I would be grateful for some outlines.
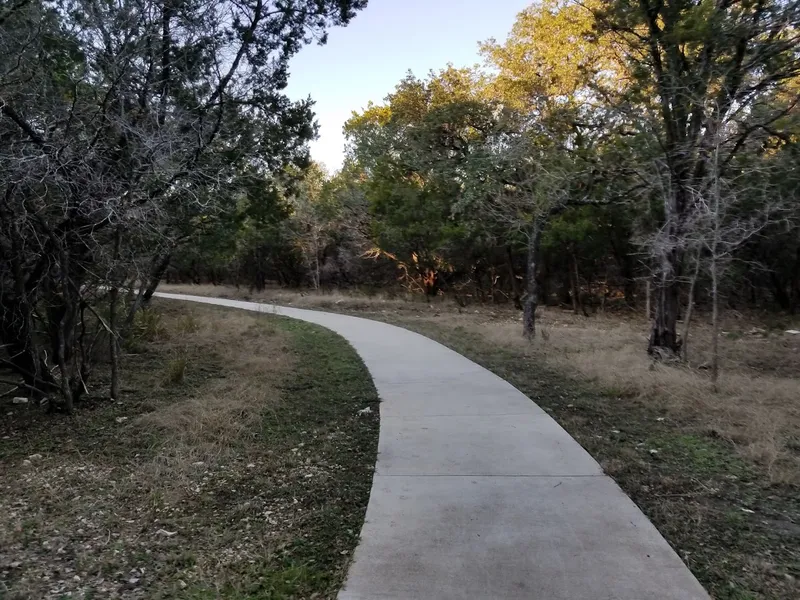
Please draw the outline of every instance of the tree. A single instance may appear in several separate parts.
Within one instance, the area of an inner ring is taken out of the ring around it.
[[[649,352],[661,357],[678,354],[682,343],[676,331],[683,286],[699,277],[687,272],[687,257],[706,259],[710,251],[697,242],[706,223],[701,198],[710,198],[711,181],[725,181],[740,206],[737,211],[759,216],[767,209],[765,189],[795,198],[798,124],[797,7],[795,2],[729,3],[602,0],[548,0],[522,11],[506,41],[482,44],[486,68],[446,69],[421,79],[409,74],[380,105],[370,105],[346,124],[350,158],[362,170],[376,250],[392,257],[420,288],[434,294],[470,284],[479,298],[488,273],[490,297],[494,299],[499,255],[505,259],[507,294],[518,297],[516,269],[523,263],[527,278],[523,319],[525,335],[534,335],[536,306],[558,278],[579,312],[582,297],[599,289],[604,297],[623,295],[632,306],[640,273],[647,271],[655,282],[656,316],[650,329]],[[768,225],[783,242],[779,245],[754,235],[735,247],[736,252],[760,256],[777,300],[788,307],[800,293],[800,254],[796,228]],[[769,255],[780,252],[785,260],[778,262]],[[646,252],[634,251],[640,241]]]
[[[711,375],[712,381],[715,387],[719,376],[719,303],[721,279],[733,260],[736,252],[752,238],[760,234],[763,229],[783,211],[782,203],[769,179],[762,174],[749,173],[744,176],[745,182],[720,178],[717,162],[720,158],[720,148],[718,144],[712,153],[713,168],[709,170],[712,180],[696,192],[693,202],[696,207],[694,219],[689,228],[692,247],[697,247],[699,269],[701,257],[706,256],[706,267],[711,280],[712,324],[712,346]]]
[[[476,76],[469,71],[449,68],[423,81],[410,75],[399,84],[383,106],[370,106],[360,114],[355,114],[345,127],[353,159],[366,173],[365,192],[374,220],[374,236],[380,250],[394,257],[411,282],[433,296],[440,291],[447,273],[455,269],[470,236],[463,223],[454,214],[453,209],[463,186],[458,179],[458,169],[492,119],[490,109],[479,101],[480,88]]]
[[[306,142],[314,133],[309,102],[292,103],[280,92],[286,85],[289,58],[306,42],[323,38],[327,26],[347,23],[365,0],[232,1],[218,0],[202,4],[170,0],[103,2],[96,0],[30,1],[4,5],[0,12],[0,137],[2,144],[0,214],[0,276],[2,283],[0,334],[7,357],[2,359],[36,394],[58,394],[66,411],[85,390],[90,370],[94,336],[84,333],[108,286],[104,273],[114,273],[113,290],[119,281],[143,282],[129,316],[151,296],[178,243],[190,238],[194,223],[226,207],[219,202],[230,198],[224,192],[245,164],[265,177],[307,156]]]
[[[580,186],[581,177],[572,156],[565,152],[545,136],[535,136],[530,129],[520,128],[516,119],[499,120],[496,128],[464,166],[464,197],[459,207],[461,211],[473,211],[474,217],[483,218],[503,226],[508,236],[519,235],[526,241],[526,288],[523,303],[523,334],[531,339],[535,335],[535,314],[540,301],[537,273],[540,262],[540,249],[542,236],[551,218],[564,210],[575,194],[575,188]]]
[[[328,175],[319,163],[312,163],[303,173],[301,182],[292,200],[292,218],[296,231],[295,236],[302,253],[307,271],[310,275],[312,287],[318,290],[320,286],[322,265],[324,261],[324,252],[336,227],[333,223],[337,215],[336,207],[329,201],[331,197],[323,198],[322,192]]]
[[[594,10],[599,33],[613,36],[626,62],[634,84],[614,104],[621,116],[639,115],[644,128],[658,139],[659,155],[643,157],[645,166],[657,162],[656,177],[651,178],[650,192],[661,196],[661,235],[655,267],[656,307],[648,350],[671,354],[681,351],[676,329],[686,247],[687,226],[697,208],[695,191],[728,172],[736,156],[746,151],[759,132],[768,131],[797,104],[797,97],[775,104],[774,99],[798,73],[800,62],[797,27],[800,5],[797,1],[720,2],[645,0],[607,0]],[[723,139],[720,161],[711,161],[717,139]]]

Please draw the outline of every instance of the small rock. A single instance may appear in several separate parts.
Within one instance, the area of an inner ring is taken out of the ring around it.
[[[662,422],[666,419],[663,417],[658,417],[657,419],[656,417],[656,421],[661,422]]]
[[[128,583],[133,586],[137,585],[139,582],[139,578],[133,577],[128,580]]]
[[[188,585],[185,581],[181,580],[178,580],[178,584],[181,589],[184,589],[188,587]]]
[[[43,458],[42,454],[38,453],[28,456],[30,457],[27,458],[31,461],[37,461],[42,459]]]
[[[81,580],[81,577],[79,575],[75,575],[73,578],[73,581],[78,582],[82,581]]]
[[[12,400],[12,404],[18,405],[19,404],[27,404],[28,402],[28,398],[24,397],[14,397]]]
[[[253,463],[249,463],[247,466],[248,470],[249,469],[255,468],[255,464]]]
[[[29,466],[33,463],[30,460],[26,459],[22,461],[22,465],[25,466]]]
[[[10,563],[10,567],[13,568],[17,568],[21,567],[22,563],[19,561],[15,561]]]
[[[649,452],[651,455],[655,455],[658,454],[658,450],[654,449],[650,449]]]
[[[118,423],[122,423],[126,421],[127,421],[128,417],[120,416],[122,417],[118,417],[114,420]]]

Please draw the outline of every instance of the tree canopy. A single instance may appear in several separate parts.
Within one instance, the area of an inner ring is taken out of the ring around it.
[[[140,284],[139,296],[128,308],[127,325],[163,275],[177,246],[211,229],[211,222],[249,224],[276,212],[288,165],[304,168],[308,162],[307,143],[315,134],[310,101],[292,102],[285,95],[289,60],[303,45],[317,39],[324,42],[327,28],[347,23],[366,0],[264,0],[193,2],[189,0],[157,0],[106,2],[95,0],[22,0],[0,4],[0,137],[2,141],[0,217],[0,276],[2,283],[0,333],[7,356],[2,362],[23,377],[27,388],[45,396],[57,390],[67,411],[87,387],[94,341],[101,337],[83,333],[91,319],[115,339],[116,288]],[[111,289],[111,316],[105,319],[95,302]]]
[[[3,360],[36,393],[61,395],[67,405],[85,389],[93,343],[104,338],[121,339],[162,278],[250,285],[397,287],[459,301],[512,302],[523,310],[524,334],[534,336],[536,308],[542,303],[567,305],[577,312],[609,303],[652,305],[649,351],[658,357],[681,354],[678,318],[696,302],[743,304],[792,311],[800,309],[799,157],[800,129],[800,2],[794,0],[710,2],[706,0],[546,0],[521,11],[507,39],[481,42],[482,65],[406,75],[384,99],[355,111],[344,127],[347,143],[345,166],[336,174],[311,161],[306,143],[316,135],[311,101],[292,102],[284,96],[289,60],[303,44],[324,39],[328,27],[345,24],[367,3],[362,0],[131,1],[23,0],[0,7],[0,134],[2,138],[0,258]],[[81,333],[91,321],[99,334]]]

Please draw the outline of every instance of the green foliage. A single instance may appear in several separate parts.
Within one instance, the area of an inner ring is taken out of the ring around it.
[[[178,356],[172,359],[166,364],[162,380],[162,385],[167,386],[179,384],[183,382],[188,364],[188,357],[184,355],[182,356]]]
[[[393,285],[397,277],[431,293],[457,291],[495,299],[519,294],[520,276],[531,264],[527,245],[541,243],[540,256],[526,278],[541,281],[543,297],[568,303],[569,277],[577,278],[569,295],[601,289],[635,303],[638,284],[665,265],[659,253],[673,242],[678,248],[667,260],[676,279],[667,286],[682,286],[687,266],[683,251],[704,235],[694,202],[707,191],[712,174],[736,191],[737,205],[726,224],[745,223],[764,208],[770,195],[785,206],[781,216],[736,251],[746,261],[730,267],[731,279],[751,283],[750,303],[775,302],[785,309],[800,309],[800,242],[796,228],[800,118],[796,106],[800,85],[796,37],[774,27],[797,20],[798,2],[724,6],[702,0],[673,5],[622,0],[548,0],[523,10],[506,40],[481,44],[485,67],[447,68],[420,78],[409,72],[380,103],[371,103],[346,123],[347,159],[342,171],[331,175],[299,153],[281,154],[280,168],[264,172],[231,154],[236,170],[230,186],[221,192],[228,210],[193,216],[191,245],[180,251],[173,264],[184,278],[241,281],[258,288],[273,280],[285,285]],[[719,149],[725,169],[713,167],[711,131],[726,132]],[[731,300],[745,301],[744,287],[735,285],[729,289]],[[736,41],[743,50],[743,62],[737,62]],[[258,141],[246,131],[248,145]]]
[[[704,476],[708,477],[720,475],[744,477],[749,473],[749,468],[743,460],[736,455],[735,450],[730,444],[718,439],[696,435],[684,434],[680,435],[661,435],[650,438],[647,443],[648,447],[655,449],[667,460],[675,464],[682,465],[698,476]]]
[[[179,319],[177,325],[177,329],[178,333],[183,334],[189,334],[197,332],[200,328],[200,324],[197,318],[192,314],[188,314]]]
[[[131,338],[149,342],[167,338],[168,334],[166,327],[164,326],[161,314],[155,310],[148,307],[137,312],[134,318],[131,334]]]
[[[506,42],[489,41],[481,46],[488,68],[446,69],[423,78],[407,75],[381,105],[371,104],[345,124],[349,156],[365,173],[361,186],[369,206],[372,242],[405,268],[412,263],[478,283],[482,270],[497,273],[498,248],[511,248],[510,269],[521,262],[520,250],[543,230],[538,272],[526,275],[564,284],[566,267],[577,272],[574,293],[600,282],[621,290],[630,304],[636,299],[636,281],[669,264],[664,280],[674,304],[685,266],[683,251],[704,234],[699,215],[712,181],[724,177],[726,190],[735,190],[737,208],[727,216],[726,227],[744,223],[765,210],[769,188],[797,216],[797,146],[800,127],[796,105],[800,92],[800,57],[794,29],[779,34],[780,23],[796,22],[800,10],[798,1],[740,6],[701,1],[675,5],[606,0],[579,3],[549,0],[521,12]],[[736,251],[769,267],[770,277],[743,266],[737,276],[759,281],[783,307],[800,307],[800,253],[797,231],[788,218],[768,227],[771,236],[754,237]],[[678,304],[657,308],[668,311],[676,323]],[[725,130],[720,147],[709,135]],[[671,243],[678,249],[662,256]]]
[[[458,208],[463,201],[465,172],[470,154],[485,138],[485,133],[493,128],[494,119],[491,106],[481,100],[481,82],[472,72],[449,68],[423,81],[410,75],[400,83],[382,107],[370,106],[362,115],[355,115],[346,126],[352,158],[361,165],[367,176],[363,187],[372,220],[371,234],[377,247],[398,262],[407,277],[428,279],[425,289],[434,293],[450,272],[468,273],[474,264],[474,251],[484,246],[486,228],[479,227]]]

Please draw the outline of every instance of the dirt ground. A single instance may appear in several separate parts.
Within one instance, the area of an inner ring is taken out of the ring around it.
[[[554,416],[592,454],[653,521],[715,598],[736,600],[800,598],[800,373],[800,335],[797,321],[774,315],[743,315],[732,312],[725,315],[721,347],[721,378],[715,391],[709,379],[710,327],[701,313],[689,336],[689,365],[654,363],[646,354],[647,323],[643,317],[630,312],[595,314],[587,318],[559,309],[542,309],[539,314],[539,335],[532,344],[522,338],[520,314],[504,306],[471,306],[463,309],[448,301],[425,302],[406,298],[370,297],[337,293],[313,294],[271,289],[259,294],[212,286],[165,286],[163,290],[231,297],[357,314],[398,324],[439,340],[508,379]]]
[[[334,598],[342,582],[364,518],[377,448],[377,394],[364,366],[346,341],[323,329],[273,316],[161,301],[137,323],[138,336],[124,351],[122,401],[114,403],[104,397],[103,374],[95,379],[98,386],[72,416],[46,414],[37,406],[0,399],[0,599],[113,598]],[[369,415],[358,415],[367,406],[375,407]]]

